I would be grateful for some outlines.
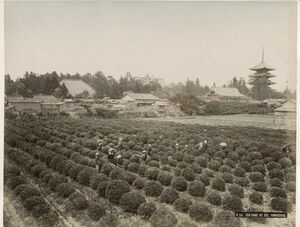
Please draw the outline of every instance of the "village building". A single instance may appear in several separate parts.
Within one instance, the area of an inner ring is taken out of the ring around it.
[[[221,100],[234,101],[243,101],[249,99],[248,97],[243,95],[239,92],[237,88],[216,87],[212,87],[210,92],[206,95],[211,98],[213,99],[211,100],[223,101]]]
[[[120,101],[120,103],[124,104],[128,104],[128,105],[140,107],[143,106],[150,106],[156,102],[160,100],[160,99],[151,94],[141,93],[125,92],[123,97]]]
[[[93,96],[96,92],[91,86],[87,84],[83,81],[80,79],[65,79],[60,82],[60,85],[65,84],[68,90],[70,95],[74,97],[81,95],[86,92],[87,92],[87,95],[89,98]]]
[[[7,102],[9,107],[13,106],[17,111],[38,111],[36,112],[43,111],[51,111],[49,112],[56,111],[61,111],[65,110],[65,102],[63,102],[55,97],[50,95],[36,95],[30,98],[18,97],[7,97],[5,98]]]
[[[283,105],[275,109],[275,115],[280,116],[296,117],[296,100],[287,100],[286,102],[282,104]]]

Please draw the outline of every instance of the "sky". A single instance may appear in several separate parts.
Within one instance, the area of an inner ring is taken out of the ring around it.
[[[5,2],[5,72],[15,79],[22,76],[26,71],[32,71],[40,74],[55,71],[59,73],[82,74],[100,71],[117,79],[129,72],[135,76],[150,75],[164,79],[167,84],[174,82],[184,82],[188,79],[193,80],[199,78],[201,85],[211,86],[215,82],[217,86],[221,86],[231,80],[234,76],[249,79],[248,75],[252,74],[249,68],[261,62],[262,49],[264,45],[264,58],[266,63],[277,69],[272,72],[277,76],[271,80],[277,83],[271,87],[281,91],[287,86],[291,89],[296,89],[296,25],[297,19],[295,2],[80,2]]]

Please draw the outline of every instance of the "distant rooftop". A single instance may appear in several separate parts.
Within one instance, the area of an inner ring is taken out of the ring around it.
[[[95,90],[90,86],[80,79],[65,79],[60,82],[60,85],[65,84],[69,92],[72,96],[75,96],[84,92],[84,91],[88,91],[89,94],[92,95],[95,93]]]
[[[213,87],[212,90],[215,94],[220,96],[235,97],[242,97],[245,95],[243,95],[239,92],[237,88],[231,88],[217,87]]]
[[[151,94],[145,93],[140,93],[126,92],[125,95],[129,95],[132,98],[136,100],[158,100],[160,99],[155,96]]]
[[[33,102],[50,103],[58,103],[62,101],[60,100],[55,97],[51,95],[35,95],[31,98],[25,98],[21,96],[15,96],[17,97],[10,96],[6,96],[5,99],[10,102]]]

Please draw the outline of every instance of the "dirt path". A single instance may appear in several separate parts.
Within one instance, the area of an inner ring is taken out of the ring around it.
[[[143,118],[142,120],[170,121],[172,122],[188,124],[195,124],[215,126],[220,126],[218,125],[227,126],[239,126],[248,127],[248,126],[264,128],[277,129],[296,130],[296,119],[289,117],[282,117],[271,115],[257,115],[241,114],[236,115],[218,115],[200,116],[180,118],[167,117],[161,118]]]

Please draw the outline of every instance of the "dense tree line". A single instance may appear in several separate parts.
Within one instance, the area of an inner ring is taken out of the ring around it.
[[[144,85],[141,81],[137,80],[129,73],[122,77],[118,81],[111,76],[106,76],[101,72],[97,72],[93,74],[88,73],[84,75],[77,74],[73,75],[69,74],[62,74],[58,75],[55,71],[51,73],[42,74],[38,74],[31,72],[30,73],[26,72],[24,76],[13,81],[8,74],[5,77],[5,94],[9,96],[18,96],[31,97],[34,95],[42,94],[45,95],[54,95],[57,97],[68,97],[69,95],[66,87],[64,84],[60,85],[60,81],[64,79],[81,79],[95,89],[96,93],[95,98],[102,98],[106,96],[112,98],[121,98],[124,91],[131,91],[139,93],[149,93],[152,91],[156,91],[161,90],[161,86],[156,82],[150,82]]]

